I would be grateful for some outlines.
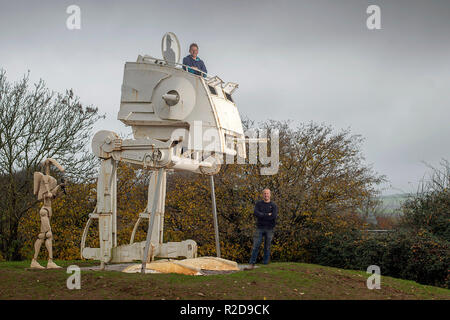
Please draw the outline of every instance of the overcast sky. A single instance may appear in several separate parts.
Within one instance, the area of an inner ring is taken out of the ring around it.
[[[83,103],[95,105],[108,117],[97,124],[94,130],[107,129],[126,134],[132,131],[116,119],[119,108],[124,62],[135,61],[139,53],[161,57],[161,37],[168,31],[175,32],[186,56],[190,42],[199,43],[199,57],[205,61],[209,74],[217,74],[224,80],[240,83],[234,97],[241,114],[257,121],[269,119],[284,120],[291,119],[296,123],[313,121],[331,125],[337,130],[350,128],[352,133],[362,135],[365,139],[362,149],[367,163],[390,180],[390,184],[383,185],[383,194],[415,191],[420,180],[429,170],[423,162],[438,166],[441,159],[450,159],[450,1],[375,0],[361,1],[215,1],[211,0],[173,1],[0,1],[0,68],[6,69],[9,80],[17,80],[30,69],[32,82],[44,78],[48,87],[59,92],[72,87]],[[366,8],[372,3],[381,7],[381,30],[368,30]],[[74,4],[81,8],[81,30],[70,30],[66,28],[67,7]]]

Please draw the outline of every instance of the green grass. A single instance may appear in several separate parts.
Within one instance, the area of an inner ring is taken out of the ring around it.
[[[175,274],[129,274],[111,271],[81,271],[81,290],[69,290],[66,286],[67,274],[66,269],[69,265],[90,266],[99,264],[91,261],[55,261],[64,269],[54,270],[29,270],[29,260],[19,262],[0,262],[0,299],[164,299],[168,300],[189,299],[195,300],[208,299],[250,299],[254,300],[273,299],[292,299],[296,300],[309,299],[441,299],[450,300],[450,290],[436,287],[421,285],[416,282],[381,276],[381,290],[369,290],[366,286],[368,274],[362,271],[347,270],[301,263],[274,263],[251,270],[229,274],[202,276],[190,276]],[[41,264],[45,266],[46,262],[42,260]]]

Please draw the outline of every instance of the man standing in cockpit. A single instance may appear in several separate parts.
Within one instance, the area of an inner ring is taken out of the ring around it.
[[[203,61],[197,56],[198,54],[198,46],[196,43],[192,43],[189,48],[189,53],[191,54],[183,58],[183,62],[184,63],[182,64],[193,68],[187,68],[187,71],[194,74],[198,75],[202,75],[202,71],[203,72],[203,76],[206,77],[207,70],[205,65]],[[186,70],[186,66],[183,66],[183,69]]]

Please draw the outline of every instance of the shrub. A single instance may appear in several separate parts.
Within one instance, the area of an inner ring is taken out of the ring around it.
[[[366,270],[369,265],[376,265],[380,267],[382,275],[402,278],[415,281],[419,283],[450,288],[450,275],[449,271],[450,259],[450,247],[448,242],[437,237],[424,229],[417,233],[402,230],[386,235],[372,235],[365,237],[361,234],[358,240],[358,233],[348,234],[338,234],[319,242],[317,252],[313,260],[314,263],[341,268]]]

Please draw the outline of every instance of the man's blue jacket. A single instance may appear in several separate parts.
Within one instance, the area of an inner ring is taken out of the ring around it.
[[[195,67],[204,72],[205,73],[207,73],[207,71],[206,67],[204,63],[200,58],[196,57],[196,59],[192,59],[194,58],[190,55],[189,55],[183,58],[183,65],[184,65]],[[197,75],[201,75],[201,73],[193,69],[189,68],[187,68],[188,70],[187,71]],[[186,69],[186,67],[182,66],[185,71]]]

